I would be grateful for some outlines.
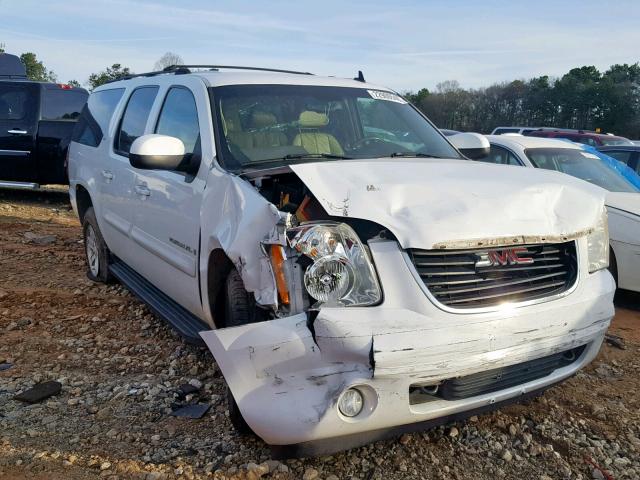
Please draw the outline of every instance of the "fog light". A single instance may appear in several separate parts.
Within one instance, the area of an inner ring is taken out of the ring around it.
[[[358,415],[362,410],[364,402],[363,396],[358,389],[351,388],[343,392],[338,402],[338,406],[339,410],[344,416],[349,417],[354,417]]]

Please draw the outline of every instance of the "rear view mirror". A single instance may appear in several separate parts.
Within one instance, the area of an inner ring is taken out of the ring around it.
[[[137,138],[133,143],[130,150],[129,157],[130,164],[134,167],[140,169],[175,170],[179,167],[185,156],[185,148],[183,142],[179,139],[174,137],[156,134],[148,134]]]
[[[448,137],[448,139],[463,155],[470,159],[476,160],[484,158],[488,156],[490,152],[490,145],[488,139],[483,135],[475,133],[459,133]]]

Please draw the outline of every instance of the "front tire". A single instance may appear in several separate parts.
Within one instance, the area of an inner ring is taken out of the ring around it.
[[[245,290],[244,283],[239,273],[236,269],[232,269],[226,279],[224,290],[224,310],[225,314],[224,323],[224,327],[233,327],[243,325],[257,321],[262,317],[255,304],[254,296]],[[226,395],[230,421],[237,432],[243,435],[253,434],[253,432],[244,419],[230,388],[227,385]]]
[[[227,385],[226,394],[227,402],[229,414],[229,418],[234,428],[239,434],[244,435],[249,435],[254,434],[251,428],[246,422],[241,413],[233,395],[229,387]]]
[[[107,283],[111,278],[108,267],[109,261],[109,250],[103,238],[96,219],[93,207],[89,207],[84,215],[82,224],[85,250],[85,258],[87,265],[87,277],[91,280],[96,282]]]
[[[609,264],[609,270],[614,279],[616,286],[617,289],[618,287],[618,272],[617,261],[613,250],[610,246],[609,259],[610,259]]]

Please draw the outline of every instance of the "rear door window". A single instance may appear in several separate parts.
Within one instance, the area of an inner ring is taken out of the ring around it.
[[[11,121],[22,120],[33,117],[36,110],[36,104],[37,94],[35,94],[35,89],[27,85],[11,84],[0,84],[0,121]]]
[[[490,152],[488,156],[478,160],[488,163],[492,163],[506,165],[521,165],[521,163],[513,153],[506,149],[502,147],[495,145],[491,145]]]
[[[603,153],[620,161],[628,165],[629,165],[633,152],[629,151],[605,151],[601,153]]]
[[[158,86],[151,86],[147,87],[141,87],[134,90],[129,99],[116,134],[114,148],[121,155],[128,156],[132,144],[136,139],[144,134],[147,121],[158,91]]]
[[[57,87],[52,88],[44,88],[42,98],[41,119],[47,120],[75,121],[78,117],[87,100],[88,94],[81,90],[67,90]]]
[[[519,133],[520,129],[516,128],[497,128],[493,133],[493,134],[498,135],[508,133]]]
[[[96,147],[100,144],[104,135],[108,130],[109,124],[116,108],[125,91],[124,87],[115,89],[102,90],[91,94],[87,103],[83,109],[73,134],[72,140],[85,145]]]

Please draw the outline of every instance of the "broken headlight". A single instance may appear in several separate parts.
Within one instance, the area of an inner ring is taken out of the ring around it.
[[[608,218],[606,208],[604,208],[600,218],[593,232],[587,236],[588,254],[588,268],[589,274],[599,270],[607,268],[609,265],[609,243]]]
[[[352,228],[345,223],[321,222],[309,223],[292,228],[287,231],[289,246],[312,262],[306,269],[304,276],[304,285],[309,295],[321,304],[331,306],[364,306],[378,303],[381,298],[381,291],[374,267],[364,246]]]

